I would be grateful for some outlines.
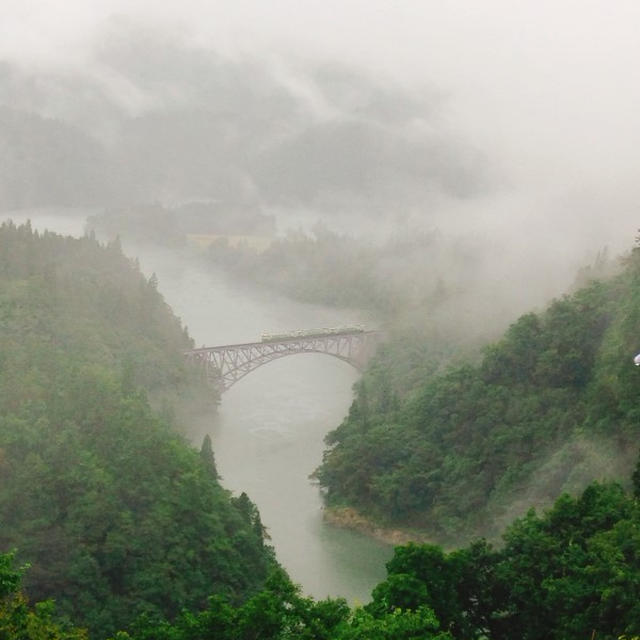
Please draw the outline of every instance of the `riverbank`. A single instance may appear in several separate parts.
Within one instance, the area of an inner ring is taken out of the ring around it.
[[[341,528],[352,530],[368,536],[380,542],[391,545],[402,545],[410,542],[423,543],[428,543],[432,542],[427,535],[418,531],[384,527],[373,521],[351,507],[324,507],[323,512],[323,520],[328,524]]]
[[[391,548],[373,539],[348,530],[323,526],[320,495],[317,486],[308,482],[308,474],[320,464],[325,447],[323,440],[327,432],[343,420],[353,400],[352,387],[358,378],[357,371],[343,361],[321,354],[304,354],[280,359],[255,371],[223,395],[216,420],[198,422],[184,416],[186,434],[198,448],[207,433],[212,437],[217,468],[222,484],[237,495],[245,491],[257,506],[280,563],[306,594],[316,598],[343,597],[349,602],[369,602],[372,589],[386,577],[385,564],[391,557]],[[137,258],[147,279],[155,272],[164,299],[181,318],[198,345],[231,344],[259,338],[263,331],[283,327],[337,326],[362,321],[362,317],[349,311],[309,304],[296,303],[269,292],[232,282],[226,275],[194,258],[192,253],[137,246],[124,241],[125,254]],[[15,223],[31,220],[33,228],[80,236],[84,233],[85,219],[76,209],[67,217],[51,210],[31,211],[22,218],[12,214]]]

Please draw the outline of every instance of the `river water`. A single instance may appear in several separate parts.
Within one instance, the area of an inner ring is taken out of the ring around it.
[[[321,462],[324,436],[341,422],[352,402],[352,387],[358,373],[341,360],[318,354],[303,354],[277,360],[258,369],[240,381],[222,396],[218,417],[195,427],[190,434],[197,447],[207,431],[211,435],[218,469],[224,486],[236,493],[245,491],[257,505],[279,560],[304,593],[320,598],[343,596],[351,603],[368,601],[372,587],[385,577],[384,563],[391,557],[391,548],[357,533],[329,526],[322,521],[322,501],[318,488],[307,478]],[[296,303],[277,295],[232,283],[222,274],[170,253],[124,245],[125,253],[139,259],[143,272],[157,274],[160,290],[168,303],[187,326],[197,345],[211,346],[259,340],[262,332],[276,332],[291,329],[342,325],[362,321],[358,314],[319,306]],[[83,233],[84,218],[43,210],[10,215],[16,223],[30,218],[34,227],[75,235]]]

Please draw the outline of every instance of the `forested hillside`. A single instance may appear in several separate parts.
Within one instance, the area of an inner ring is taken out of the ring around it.
[[[113,640],[199,640],[210,637],[219,640],[288,640],[295,639],[318,640],[559,640],[588,637],[604,640],[637,639],[640,633],[640,458],[633,476],[633,492],[625,492],[618,484],[590,484],[578,499],[563,494],[551,509],[540,516],[532,510],[523,518],[514,522],[503,535],[503,545],[497,550],[483,539],[448,554],[435,545],[409,545],[397,548],[387,567],[388,577],[374,589],[370,604],[350,609],[342,598],[317,601],[303,596],[280,569],[272,573],[261,590],[239,606],[226,595],[212,596],[203,611],[184,611],[173,621],[147,617],[140,618],[129,632],[118,632]],[[61,625],[52,618],[53,603],[38,603],[30,607],[19,589],[22,574],[11,555],[0,553],[0,637],[34,640],[84,640],[87,634],[73,625]]]
[[[127,626],[140,615],[172,617],[184,607],[200,608],[211,593],[223,593],[238,602],[260,586],[274,563],[272,552],[265,547],[259,515],[245,495],[235,499],[219,485],[209,442],[199,454],[174,433],[171,403],[179,397],[203,391],[184,365],[182,351],[192,343],[156,289],[155,277],[147,280],[121,252],[117,243],[104,247],[91,238],[73,239],[4,224],[0,231],[0,553],[17,548],[17,562],[31,564],[23,585],[34,599],[55,598],[58,614],[90,629],[92,638],[102,638]]]
[[[443,373],[436,358],[430,366],[422,366],[423,381],[413,379],[414,390],[406,395],[399,380],[407,380],[408,373],[390,365],[395,357],[393,346],[382,352],[357,387],[357,396],[344,423],[327,437],[329,448],[317,475],[326,492],[329,505],[355,507],[369,516],[392,525],[419,528],[436,540],[460,543],[481,532],[494,536],[513,517],[533,504],[550,504],[564,489],[575,493],[595,478],[625,478],[635,457],[640,426],[640,370],[632,365],[633,356],[640,348],[640,247],[627,258],[623,272],[609,281],[593,282],[572,295],[554,301],[544,313],[524,315],[512,325],[501,340],[487,347],[480,362],[451,366]]]
[[[262,589],[241,605],[235,604],[223,595],[213,596],[203,611],[184,611],[173,621],[143,618],[128,632],[118,632],[114,640],[253,640],[260,638],[267,640],[481,640],[566,640],[570,638],[598,638],[602,640],[638,639],[640,631],[640,459],[634,475],[633,493],[624,491],[618,484],[590,484],[578,499],[563,494],[549,511],[539,515],[532,511],[509,527],[498,550],[482,539],[448,554],[435,545],[409,545],[396,548],[394,557],[387,565],[388,577],[374,589],[370,604],[349,608],[343,599],[314,600],[303,596],[282,571],[274,571]],[[41,603],[29,609],[19,591],[20,575],[11,556],[0,554],[0,636],[38,640],[46,636],[54,640],[83,640],[84,634],[75,627],[62,628],[50,618],[51,604]]]

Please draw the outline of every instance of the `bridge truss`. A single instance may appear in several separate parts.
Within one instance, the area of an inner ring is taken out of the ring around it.
[[[348,363],[361,371],[368,360],[373,354],[381,338],[381,333],[374,331],[364,331],[288,338],[282,340],[209,347],[191,350],[185,353],[188,361],[202,368],[209,382],[222,393],[248,374],[258,368],[276,359],[302,353],[320,353],[335,357]]]

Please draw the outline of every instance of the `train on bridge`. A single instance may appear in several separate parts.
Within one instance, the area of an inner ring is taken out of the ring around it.
[[[290,339],[316,337],[324,337],[334,335],[361,333],[365,331],[364,325],[359,324],[354,325],[347,325],[338,327],[297,330],[281,333],[262,333],[261,338],[261,342],[265,343],[272,342],[277,342]]]
[[[296,330],[285,333],[271,334],[263,333],[261,342],[257,342],[207,347],[186,351],[185,356],[194,364],[200,365],[208,380],[222,393],[253,370],[276,359],[297,354],[319,353],[328,355],[349,363],[359,371],[363,370],[368,360],[372,356],[382,337],[382,332],[367,330],[361,325],[346,325],[337,327]]]

